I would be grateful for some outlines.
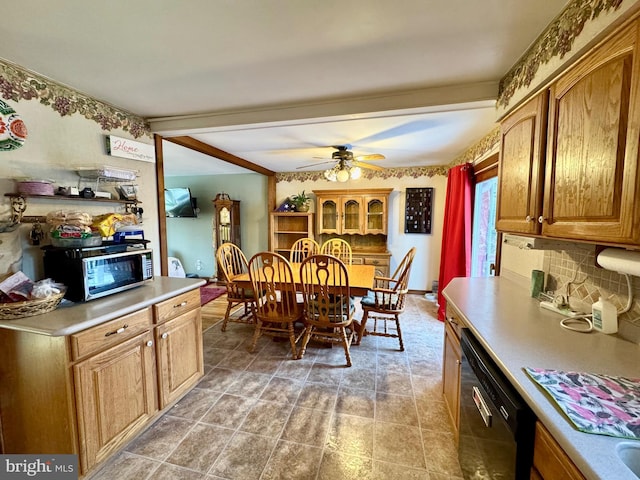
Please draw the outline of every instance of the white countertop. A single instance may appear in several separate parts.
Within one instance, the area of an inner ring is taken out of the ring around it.
[[[62,304],[52,312],[14,320],[0,320],[0,328],[4,328],[52,336],[62,336],[69,335],[149,306],[198,287],[206,283],[204,279],[167,277],[159,276],[141,286],[125,291],[87,302]]]
[[[523,367],[542,368],[640,378],[640,346],[617,337],[596,332],[582,333],[568,331],[560,326],[561,315],[540,308],[538,301],[530,297],[529,292],[510,280],[498,277],[485,278],[456,278],[442,291],[445,298],[455,306],[469,327],[532,409],[538,418],[548,429],[588,480],[637,480],[636,476],[624,465],[615,452],[616,445],[622,442],[640,442],[619,438],[579,432],[550,398],[524,371]]]

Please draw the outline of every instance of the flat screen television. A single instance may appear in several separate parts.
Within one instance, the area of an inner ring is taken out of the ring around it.
[[[190,188],[171,188],[165,189],[165,208],[167,217],[188,217],[193,218],[197,217],[197,209],[196,198],[191,196]]]

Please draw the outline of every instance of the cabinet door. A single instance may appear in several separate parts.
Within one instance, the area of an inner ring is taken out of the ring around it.
[[[585,480],[585,478],[576,466],[567,455],[551,434],[540,422],[536,422],[532,471],[536,470],[540,478],[547,480]]]
[[[387,234],[387,203],[385,197],[379,197],[365,196],[364,199],[365,217],[364,228],[364,234]]]
[[[363,231],[363,197],[359,196],[354,196],[352,197],[343,197],[341,201],[342,215],[342,226],[340,234],[361,234]]]
[[[461,360],[461,356],[460,341],[446,320],[445,323],[444,347],[443,368],[443,394],[454,429],[456,437],[459,429],[460,394]]]
[[[341,233],[340,225],[341,225],[340,219],[341,213],[340,205],[337,198],[328,198],[318,197],[319,213],[318,217],[319,229],[319,234],[330,234],[332,233],[337,234]]]
[[[501,125],[501,140],[499,174],[499,183],[496,222],[496,229],[502,231],[533,234],[539,233],[540,227],[537,220],[541,213],[543,180],[547,107],[547,93],[544,92],[531,100],[503,121]]]
[[[73,368],[76,385],[76,395],[81,467],[83,472],[87,472],[92,466],[106,458],[147,425],[147,423],[157,410],[157,404],[154,345],[150,331],[133,338],[77,364]]]
[[[160,408],[163,408],[188,391],[203,375],[203,365],[201,311],[197,308],[166,322],[156,328],[156,335],[158,362],[158,376],[160,400]]]
[[[638,144],[640,113],[638,94],[637,23],[625,29],[572,68],[551,87],[551,100],[542,233],[550,236],[621,243],[629,243],[638,239]]]

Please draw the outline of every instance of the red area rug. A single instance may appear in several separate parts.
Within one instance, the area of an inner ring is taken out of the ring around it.
[[[207,303],[212,301],[225,294],[226,294],[226,287],[219,287],[202,286],[200,289],[201,301],[201,305],[205,305]]]

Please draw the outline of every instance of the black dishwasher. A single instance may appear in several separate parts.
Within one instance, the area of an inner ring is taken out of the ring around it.
[[[469,330],[464,328],[461,334],[462,363],[461,374],[460,409],[460,422],[458,456],[465,480],[494,480],[529,479],[533,450],[535,416],[495,363]]]

